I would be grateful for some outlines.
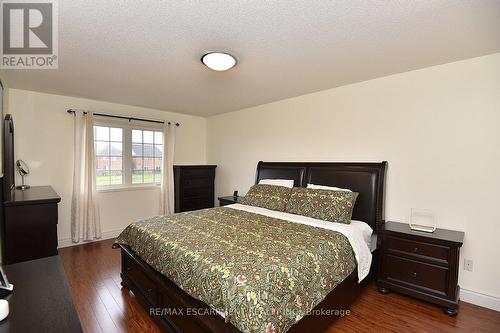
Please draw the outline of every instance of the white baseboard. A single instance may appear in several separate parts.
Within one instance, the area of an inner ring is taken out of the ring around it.
[[[500,298],[493,296],[465,289],[460,289],[460,300],[464,302],[470,303],[497,311],[500,311]]]
[[[101,238],[90,241],[84,241],[82,238],[79,243],[74,243],[71,238],[61,239],[58,240],[58,248],[62,248],[71,246],[80,245],[93,242],[109,239],[115,238],[125,229],[117,229],[115,230],[114,230],[102,232],[102,236]]]

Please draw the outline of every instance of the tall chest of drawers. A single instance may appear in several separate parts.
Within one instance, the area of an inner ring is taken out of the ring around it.
[[[191,165],[179,166],[175,165],[174,168],[175,205],[175,213],[181,212],[214,207],[214,185],[216,165]]]
[[[377,282],[380,291],[385,294],[390,290],[406,294],[440,306],[450,315],[454,315],[458,312],[459,291],[458,280],[459,258],[459,250],[462,245],[464,236],[464,232],[436,228],[434,233],[419,232],[411,230],[408,224],[393,222],[386,222],[379,235],[381,252]]]

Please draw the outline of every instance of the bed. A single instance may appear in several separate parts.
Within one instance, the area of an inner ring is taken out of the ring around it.
[[[174,332],[301,332],[306,331],[321,332],[336,318],[343,315],[346,308],[361,293],[368,269],[347,231],[326,229],[316,220],[310,221],[301,217],[237,204],[229,206],[171,215],[167,224],[162,216],[129,226],[114,244],[122,250],[122,285],[130,289],[165,331]],[[383,222],[385,163],[336,163],[258,162],[256,183],[263,179],[292,179],[296,188],[312,184],[348,188],[359,193],[351,219],[364,222],[375,232]],[[269,317],[276,321],[267,323]],[[266,279],[259,278],[266,273]]]

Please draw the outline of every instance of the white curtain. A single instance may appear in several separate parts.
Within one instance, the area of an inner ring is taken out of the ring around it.
[[[85,113],[81,111],[76,111],[74,118],[74,159],[73,188],[71,208],[71,231],[72,241],[76,243],[81,239],[86,240],[93,240],[101,237],[101,229],[98,204],[96,198],[95,170],[94,151],[94,133],[93,126],[94,118],[92,112]]]
[[[163,146],[164,148],[162,170],[160,205],[160,215],[166,215],[174,213],[175,210],[174,205],[174,185],[173,166],[175,147],[175,136],[176,124],[165,122],[163,129]]]

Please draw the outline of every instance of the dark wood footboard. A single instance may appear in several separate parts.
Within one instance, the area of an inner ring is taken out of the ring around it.
[[[191,333],[204,332],[231,333],[241,332],[234,325],[225,322],[224,318],[217,314],[206,304],[192,297],[167,278],[155,270],[126,245],[119,244],[122,256],[122,285],[132,291],[143,305],[145,309],[166,332],[187,332]],[[348,310],[348,306],[358,297],[366,283],[357,284],[357,272],[356,270],[334,289],[315,309],[312,314],[306,316],[293,326],[288,332],[323,332],[338,316],[331,310]]]

